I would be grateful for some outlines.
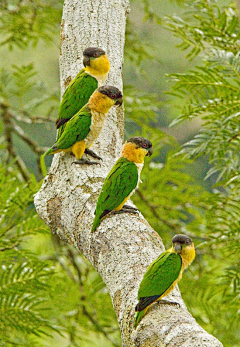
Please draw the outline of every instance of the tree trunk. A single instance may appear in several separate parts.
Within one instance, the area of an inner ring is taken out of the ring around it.
[[[35,197],[35,206],[40,216],[60,238],[74,245],[92,264],[102,277],[109,291],[121,330],[123,346],[139,346],[143,347],[158,346],[207,346],[211,347],[222,346],[220,342],[201,328],[187,311],[177,288],[168,296],[180,303],[181,307],[153,305],[135,331],[133,327],[138,288],[144,273],[149,265],[164,249],[161,239],[141,215],[126,214],[111,216],[104,219],[95,233],[89,232],[93,221],[96,202],[104,179],[115,161],[119,156],[123,140],[124,126],[123,109],[115,108],[106,117],[105,124],[100,136],[92,148],[103,158],[102,166],[96,165],[92,166],[72,164],[74,157],[68,154],[59,153],[54,156],[51,168],[40,190]],[[61,86],[62,92],[82,67],[82,51],[88,46],[97,46],[106,50],[111,62],[111,69],[107,83],[122,89],[122,72],[126,17],[129,11],[129,0],[66,0],[64,4],[61,35],[61,51],[60,56]]]

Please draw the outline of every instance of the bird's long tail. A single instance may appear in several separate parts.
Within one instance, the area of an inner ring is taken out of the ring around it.
[[[95,216],[95,219],[94,219],[91,231],[94,232],[99,225],[101,220],[100,220],[99,216]]]
[[[145,315],[148,309],[148,308],[147,306],[144,310],[140,311],[137,312],[135,318],[134,328],[136,329],[137,326]]]
[[[43,155],[41,155],[40,158],[40,166],[42,174],[44,177],[47,175],[47,170],[45,162],[45,158],[44,160],[45,156]]]
[[[51,147],[50,149],[46,151],[43,155],[44,156],[51,154],[52,154],[53,151]]]

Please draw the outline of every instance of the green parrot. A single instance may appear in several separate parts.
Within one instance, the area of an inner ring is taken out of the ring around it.
[[[70,151],[75,155],[78,160],[73,163],[80,164],[98,164],[98,162],[91,162],[82,158],[84,152],[95,158],[102,159],[92,151],[89,148],[100,134],[106,115],[111,107],[115,105],[121,105],[123,101],[123,97],[122,94],[118,88],[111,86],[104,86],[98,88],[91,96],[88,103],[67,122],[62,134],[55,144],[47,151],[46,151],[44,155],[54,154],[62,151],[65,152]]]
[[[139,288],[138,295],[138,299],[139,301],[135,308],[136,314],[134,327],[136,328],[139,323],[145,315],[150,305],[157,301],[164,304],[180,305],[178,303],[160,300],[172,291],[179,280],[181,279],[184,269],[189,266],[195,257],[195,250],[193,242],[190,237],[182,234],[174,236],[172,240],[172,247],[163,253],[154,261],[148,267]]]
[[[95,218],[93,222],[92,231],[95,231],[104,216],[113,210],[117,213],[128,212],[136,213],[137,209],[124,204],[137,187],[140,177],[140,173],[144,163],[144,159],[146,155],[150,156],[152,153],[152,145],[150,141],[141,137],[134,137],[127,140],[123,147],[121,156],[117,161],[106,178],[97,202],[95,214]]]
[[[110,64],[107,56],[103,50],[99,48],[95,47],[88,47],[83,52],[83,63],[84,67],[70,83],[64,93],[59,108],[58,118],[56,121],[56,126],[58,130],[58,138],[60,137],[65,127],[65,123],[71,119],[88,101],[90,97],[93,93],[98,87],[102,86],[106,79],[110,68]]]

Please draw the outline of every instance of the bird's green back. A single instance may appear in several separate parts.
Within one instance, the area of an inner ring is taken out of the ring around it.
[[[56,122],[57,128],[59,128],[58,134],[58,138],[60,137],[63,131],[64,126],[65,122],[74,116],[88,101],[90,97],[97,88],[98,84],[97,80],[93,77],[86,73],[84,69],[82,69],[75,78],[74,78],[66,89],[59,107],[59,113],[58,118]]]
[[[136,188],[138,180],[138,173],[137,166],[132,162],[126,159],[127,158],[120,157],[115,164],[110,172],[106,178],[99,196],[96,209],[95,215],[94,225],[100,217],[105,210],[111,211],[118,207],[129,195],[132,191]]]
[[[66,125],[62,134],[58,140],[53,146],[52,148],[53,150],[60,149],[67,149],[74,145],[77,141],[80,141],[86,138],[90,130],[91,122],[91,113],[86,104],[75,116],[71,118],[71,119]]]
[[[157,295],[161,296],[177,279],[179,275],[181,270],[182,260],[180,255],[172,252],[166,251],[159,256],[153,263],[151,263],[146,272],[140,285],[138,293],[138,299],[145,297],[153,296]]]

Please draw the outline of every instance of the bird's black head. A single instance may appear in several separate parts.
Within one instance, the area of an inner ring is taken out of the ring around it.
[[[90,66],[90,63],[91,59],[94,59],[106,54],[104,50],[100,48],[96,47],[87,47],[83,52],[83,64],[86,68],[86,66]]]
[[[122,105],[123,100],[123,96],[120,90],[117,88],[113,86],[103,86],[98,88],[98,92],[102,93],[102,94],[106,95],[111,99],[115,101],[115,105]]]
[[[129,139],[125,142],[128,142],[135,143],[137,148],[143,148],[147,150],[148,151],[147,156],[151,156],[153,152],[152,143],[148,140],[146,138],[140,137],[134,137]]]
[[[177,253],[180,253],[182,249],[182,247],[189,246],[191,246],[193,243],[192,239],[189,237],[183,234],[178,234],[173,237],[172,242]]]

